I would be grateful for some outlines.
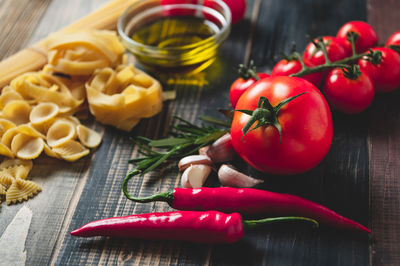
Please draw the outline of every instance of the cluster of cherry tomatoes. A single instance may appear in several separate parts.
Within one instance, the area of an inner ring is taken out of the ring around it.
[[[252,66],[241,68],[246,77],[237,79],[231,86],[230,95],[231,104],[235,110],[230,132],[233,146],[238,155],[251,166],[265,173],[285,175],[302,173],[314,167],[325,157],[331,146],[333,133],[330,106],[344,113],[359,113],[368,107],[373,100],[375,92],[388,93],[400,87],[400,31],[391,36],[384,47],[374,47],[378,41],[375,31],[366,22],[354,21],[345,24],[338,32],[336,37],[326,36],[313,40],[306,48],[302,56],[295,51],[292,58],[283,59],[275,65],[271,75],[264,73],[256,73]]]
[[[310,82],[317,87],[322,89],[326,99],[333,108],[345,113],[359,113],[366,109],[371,103],[374,97],[375,92],[380,93],[385,93],[393,91],[400,86],[400,54],[394,50],[400,48],[400,31],[393,34],[387,41],[384,47],[376,47],[378,40],[377,34],[369,24],[359,21],[353,21],[347,23],[340,28],[336,36],[323,36],[322,40],[325,46],[328,58],[333,63],[353,56],[352,46],[348,39],[348,32],[356,32],[355,49],[356,54],[366,53],[370,54],[352,62],[352,68],[336,68],[306,75],[301,78]],[[310,68],[325,64],[325,57],[322,50],[318,48],[318,39],[316,39],[308,44],[303,54],[302,59],[305,65]],[[272,76],[288,76],[297,73],[302,69],[302,65],[299,59],[289,57],[278,62],[274,67],[272,71]],[[254,78],[248,80],[238,79],[231,87],[231,103],[234,108],[237,101],[242,93],[256,81]],[[258,73],[260,78],[265,77],[266,73]]]

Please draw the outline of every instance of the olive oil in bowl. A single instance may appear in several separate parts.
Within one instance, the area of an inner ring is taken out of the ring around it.
[[[212,8],[197,4],[188,4],[160,5],[158,1],[149,0],[141,2],[141,6],[136,7],[132,5],[120,19],[118,25],[118,30],[122,38],[123,43],[128,50],[132,52],[140,63],[145,67],[153,71],[161,73],[196,73],[207,67],[215,60],[218,48],[229,34],[230,26],[230,12],[228,7],[220,0],[216,0]]]

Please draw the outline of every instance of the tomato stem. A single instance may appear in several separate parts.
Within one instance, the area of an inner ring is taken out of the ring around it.
[[[239,76],[245,80],[249,80],[247,79],[253,78],[258,81],[260,79],[257,74],[256,69],[256,67],[253,60],[250,60],[249,65],[247,66],[243,64],[239,64],[238,71]]]
[[[362,73],[361,73],[359,65],[353,65],[351,66],[350,65],[342,67],[343,75],[347,78],[352,80],[356,80]]]
[[[355,43],[358,39],[359,38],[359,34],[355,32],[349,31],[346,36],[348,41],[351,43],[352,51],[352,56],[358,55],[357,54],[355,44]]]
[[[306,92],[288,98],[284,100],[277,105],[273,107],[266,97],[261,96],[258,103],[258,107],[254,111],[250,110],[234,110],[236,111],[244,113],[251,116],[247,123],[245,125],[242,130],[243,133],[242,140],[247,133],[260,127],[267,125],[271,125],[275,127],[278,131],[280,136],[280,141],[282,141],[282,129],[280,124],[278,120],[278,115],[281,108],[298,97],[306,93]],[[253,124],[258,123],[255,125]]]

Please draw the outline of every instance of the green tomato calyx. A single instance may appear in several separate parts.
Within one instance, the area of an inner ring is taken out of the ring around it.
[[[283,106],[284,106],[298,97],[306,93],[305,92],[288,98],[284,100],[277,105],[276,106],[272,106],[268,99],[262,95],[258,102],[258,107],[254,111],[250,110],[234,110],[251,116],[247,123],[245,125],[242,130],[243,133],[242,140],[247,133],[260,127],[265,126],[271,125],[275,127],[278,131],[280,136],[280,141],[282,141],[282,129],[278,119],[279,112]],[[253,125],[257,122],[257,123],[254,127]]]
[[[260,80],[256,72],[256,67],[253,60],[250,60],[249,65],[247,66],[243,64],[239,64],[238,71],[239,76],[245,80],[247,80],[253,78],[258,81],[259,80]]]

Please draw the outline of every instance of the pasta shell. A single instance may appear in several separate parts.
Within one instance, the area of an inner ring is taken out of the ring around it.
[[[19,132],[29,136],[43,138],[41,139],[45,139],[45,136],[33,127],[32,126],[31,124],[25,124],[18,126],[18,132]]]
[[[52,149],[48,144],[44,143],[44,151],[47,156],[52,157],[58,159],[62,159],[61,156],[59,156],[56,152],[55,153]]]
[[[60,146],[55,148],[52,150],[61,156],[61,157],[67,161],[73,162],[88,154],[89,154],[89,150],[83,147],[80,143],[76,141],[71,140]]]
[[[13,90],[9,90],[11,91],[2,92],[0,96],[0,108],[2,109],[9,103],[16,100],[23,100],[22,96],[20,94]]]
[[[31,160],[13,159],[9,159],[4,161],[0,164],[0,170],[8,172],[11,176],[15,178],[26,179],[29,173],[33,166],[33,162]]]
[[[14,154],[12,152],[7,146],[2,143],[0,143],[0,155],[2,155],[10,158],[14,158]]]
[[[27,123],[29,122],[29,118],[30,112],[32,108],[31,107],[26,101],[22,100],[17,100],[10,102],[4,107],[3,112],[3,117],[9,120],[18,125],[22,124]]]
[[[94,148],[100,145],[101,141],[101,135],[95,131],[86,127],[87,126],[79,125],[77,127],[77,134],[79,139],[83,145],[90,148]]]
[[[36,137],[37,138],[20,133],[18,133],[13,139],[11,143],[11,149],[14,154],[19,158],[24,159],[32,159],[36,158],[40,155],[44,148],[44,143],[43,139]]]
[[[6,131],[1,138],[1,143],[8,147],[9,148],[11,148],[11,143],[15,135],[17,135],[19,132],[17,127],[13,128],[12,128]]]
[[[4,170],[0,170],[0,184],[6,186],[10,186],[12,183],[14,179],[11,175],[11,174]]]
[[[56,117],[59,112],[59,106],[53,103],[48,102],[46,103],[41,103],[34,107],[32,110],[30,114],[30,121],[32,124],[37,125],[47,123],[50,121],[55,117]]]
[[[12,122],[11,121],[6,119],[0,118],[0,124],[3,128],[5,132],[6,131],[10,129],[11,128],[13,128],[17,126]]]
[[[66,121],[58,121],[52,125],[49,129],[47,133],[46,139],[49,146],[54,148],[62,145],[66,143],[66,142],[75,138],[76,134],[75,126],[71,123]]]
[[[12,184],[9,188],[6,193],[6,201],[8,205],[12,203],[21,202],[23,201],[21,200],[26,200],[36,194],[42,190],[40,186],[39,186],[35,183],[31,181],[24,180],[17,178],[18,179],[14,179]]]

